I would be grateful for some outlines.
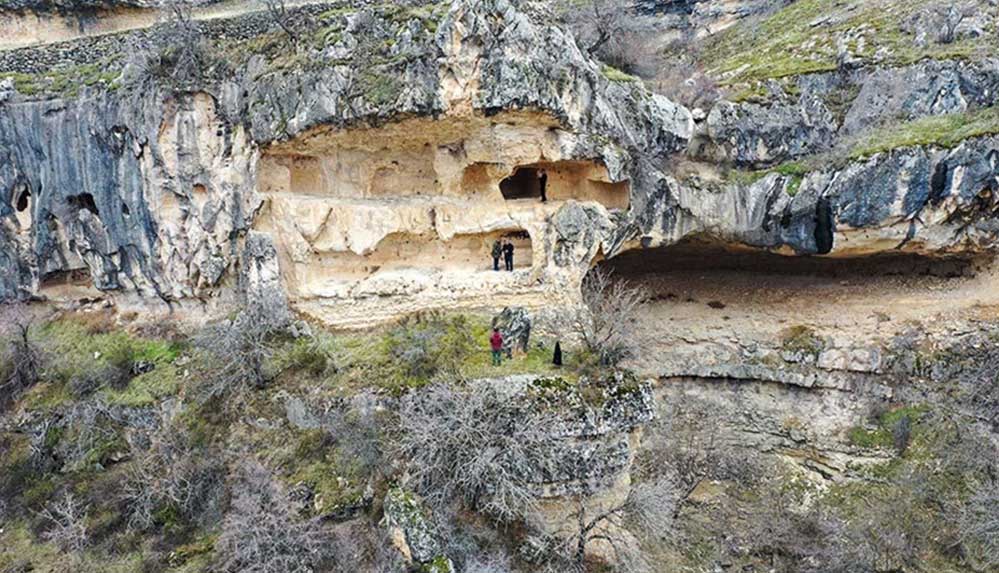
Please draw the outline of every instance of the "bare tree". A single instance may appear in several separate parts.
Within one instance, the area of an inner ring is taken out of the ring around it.
[[[86,466],[91,466],[107,462],[107,457],[113,453],[110,446],[119,445],[123,448],[128,448],[120,431],[123,421],[118,411],[101,398],[96,398],[87,401],[77,402],[66,413],[61,423],[64,428],[71,429],[58,443],[57,452],[67,466],[80,469]]]
[[[940,27],[937,36],[937,41],[942,44],[950,44],[957,40],[957,31],[961,24],[968,18],[974,15],[979,7],[974,3],[964,2],[966,3],[946,3],[948,4],[934,8],[935,18]]]
[[[133,40],[129,50],[128,63],[126,67],[126,81],[140,85],[148,81],[162,81],[178,89],[193,89],[211,68],[222,63],[202,32],[194,13],[198,0],[160,0],[160,10],[165,24],[155,29],[147,36]]]
[[[563,315],[562,326],[581,341],[585,351],[596,358],[601,366],[615,366],[625,359],[636,355],[646,344],[646,337],[639,328],[638,319],[644,311],[647,294],[643,289],[634,287],[625,280],[615,280],[611,273],[598,268],[589,273],[582,283],[582,306]]]
[[[669,60],[664,55],[659,34],[645,19],[635,16],[635,0],[559,0],[557,8],[561,21],[572,34],[581,50],[604,63],[620,70],[646,78],[652,78]]]
[[[675,482],[667,477],[660,477],[653,480],[636,484],[631,487],[625,499],[609,506],[596,506],[593,497],[583,494],[576,496],[573,500],[574,507],[563,524],[550,537],[553,543],[549,544],[550,558],[555,558],[554,567],[561,570],[585,571],[587,558],[593,546],[600,544],[610,549],[610,557],[617,566],[629,571],[640,571],[648,568],[642,548],[642,541],[661,542],[671,536],[673,529],[677,488]]]
[[[151,448],[136,460],[123,487],[122,498],[129,512],[128,523],[129,530],[138,531],[149,529],[154,525],[156,512],[168,508],[174,510],[179,517],[189,524],[208,525],[216,523],[221,517],[221,508],[225,492],[225,467],[216,452],[193,447],[188,433],[183,429],[172,426],[166,426],[154,436]]]
[[[384,462],[385,445],[382,438],[382,431],[387,422],[387,415],[380,411],[378,398],[372,392],[364,391],[346,401],[341,407],[330,412],[328,421],[325,427],[336,444],[352,461],[363,475],[370,475],[382,469]]]
[[[445,507],[455,502],[503,521],[519,518],[533,509],[537,502],[537,491],[530,478],[533,472],[549,463],[559,450],[560,439],[549,431],[552,422],[549,416],[531,408],[524,408],[513,396],[514,391],[500,383],[483,382],[456,388],[446,384],[437,384],[409,394],[403,399],[399,414],[399,435],[396,441],[396,458],[406,460],[416,489],[432,506]]]
[[[196,345],[211,359],[206,365],[206,378],[199,391],[203,400],[243,395],[250,390],[263,388],[280,373],[272,370],[270,362],[278,343],[277,337],[285,331],[289,321],[287,309],[277,303],[261,302],[247,306],[232,318],[212,324],[196,337]]]
[[[294,15],[289,11],[286,0],[265,0],[266,9],[271,19],[285,34],[290,41],[298,41],[299,34],[295,26]]]
[[[682,400],[670,400],[666,411],[645,428],[642,451],[636,460],[635,473],[644,479],[653,479],[665,475],[674,481],[676,488],[676,516],[702,483],[708,480],[725,480],[747,485],[754,484],[759,476],[764,473],[757,462],[745,452],[736,452],[722,440],[720,434],[725,425],[724,414],[711,404],[689,398]]]
[[[991,339],[985,339],[982,348],[958,349],[967,358],[966,363],[962,364],[957,374],[958,381],[967,389],[967,405],[974,416],[990,425],[994,430],[999,428],[999,345]]]
[[[909,415],[903,415],[890,427],[892,434],[893,444],[897,455],[903,456],[908,449],[911,441],[912,427],[912,421]]]
[[[34,317],[23,304],[10,304],[0,307],[0,338],[5,346],[0,357],[0,412],[4,409],[24,392],[39,381],[43,364],[43,355],[35,340]]]
[[[961,523],[962,538],[965,544],[972,548],[972,552],[980,563],[987,569],[999,567],[999,480],[990,480],[982,485],[968,501]]]
[[[86,507],[75,498],[72,493],[67,492],[58,500],[47,505],[38,515],[48,523],[48,529],[41,535],[46,541],[54,543],[63,551],[70,553],[75,556],[81,555],[88,544],[88,533],[85,525],[88,511]]]
[[[635,3],[631,0],[586,0],[582,2],[569,0],[561,6],[563,17],[576,37],[581,49],[591,55],[596,55],[607,43],[612,41],[619,36],[627,27],[630,10]]]
[[[327,559],[330,540],[326,538],[318,521],[305,521],[296,517],[287,496],[275,482],[268,471],[256,462],[245,462],[240,469],[231,509],[224,520],[216,548],[219,570],[226,572],[257,573],[311,573],[320,568]]]

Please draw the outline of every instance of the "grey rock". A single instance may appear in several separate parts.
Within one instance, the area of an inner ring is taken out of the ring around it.
[[[492,319],[492,328],[498,328],[504,339],[504,349],[510,351],[516,348],[526,353],[530,340],[532,322],[529,314],[526,309],[519,307],[510,308],[508,307]]]
[[[887,122],[908,121],[928,116],[964,112],[971,106],[982,107],[994,105],[999,97],[999,60],[986,59],[979,62],[969,63],[958,60],[942,61],[929,60],[911,66],[877,69],[858,73],[853,82],[861,87],[846,116],[841,131],[844,136],[863,132]]]
[[[765,106],[751,103],[736,104],[729,102],[721,102],[712,109],[707,119],[708,132],[723,159],[742,165],[754,166],[770,164],[811,154],[827,149],[833,144],[837,126],[831,113],[820,98],[806,95],[797,102],[780,102]]]
[[[399,488],[393,488],[387,494],[384,501],[384,524],[389,528],[399,533],[395,536],[398,544],[400,540],[404,545],[403,551],[417,564],[428,564],[440,559],[450,563],[449,559],[443,555],[443,546],[423,504],[415,494]],[[446,570],[453,571],[453,564]]]
[[[870,347],[838,348],[825,349],[819,356],[817,362],[817,367],[828,370],[840,370],[856,372],[877,373],[881,371],[882,361],[882,354],[880,348]]]
[[[321,427],[321,420],[315,415],[311,411],[307,404],[301,398],[289,395],[285,397],[285,414],[289,423],[296,428],[302,430],[313,430]]]

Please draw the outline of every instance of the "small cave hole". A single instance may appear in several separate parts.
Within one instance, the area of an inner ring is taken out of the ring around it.
[[[535,198],[543,198],[547,193],[547,189],[543,188],[543,184],[547,183],[546,178],[541,169],[530,167],[522,167],[516,169],[513,175],[501,181],[500,188],[504,199],[509,200],[513,200]]]
[[[93,195],[89,193],[84,193],[76,195],[72,195],[67,198],[69,205],[78,211],[82,210],[86,210],[97,216],[100,214]]]
[[[31,193],[29,189],[24,189],[17,197],[16,203],[15,207],[18,212],[24,212],[29,209],[30,203]]]
[[[814,232],[814,237],[816,244],[817,254],[824,255],[831,253],[834,246],[834,238],[835,226],[833,213],[830,201],[826,198],[821,198],[818,202],[816,208],[816,226]]]
[[[130,209],[127,203],[123,201],[122,204],[122,211],[123,215],[128,216],[130,216]]]
[[[947,189],[947,185],[949,170],[948,165],[946,161],[941,161],[934,169],[931,180],[929,200],[934,206],[938,205],[944,200]]]

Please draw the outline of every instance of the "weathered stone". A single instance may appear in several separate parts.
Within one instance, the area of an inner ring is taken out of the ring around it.
[[[818,358],[817,367],[828,370],[842,370],[855,372],[876,373],[881,371],[882,358],[880,349],[871,347],[862,348],[831,348],[823,351]]]
[[[492,319],[492,328],[498,328],[503,336],[505,350],[510,351],[515,348],[523,352],[527,352],[530,339],[532,321],[526,309],[518,307],[512,308],[507,307],[501,313]]]
[[[384,525],[389,528],[391,539],[406,561],[420,565],[434,564],[438,562],[449,564],[440,573],[446,573],[454,570],[453,565],[442,552],[442,546],[421,502],[414,494],[395,487],[387,493],[384,502]]]
[[[720,149],[723,159],[742,165],[754,166],[767,165],[819,152],[832,146],[837,128],[834,118],[819,97],[803,97],[796,103],[781,102],[766,106],[748,103],[740,104],[721,102],[713,108],[707,119],[708,132],[712,140]]]

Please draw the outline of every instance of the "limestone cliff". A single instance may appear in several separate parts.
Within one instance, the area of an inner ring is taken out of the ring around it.
[[[304,311],[345,324],[361,324],[424,307],[515,302],[532,305],[564,299],[595,259],[635,248],[672,244],[690,235],[703,235],[791,254],[866,255],[896,248],[934,253],[977,253],[994,246],[998,149],[994,137],[973,137],[950,149],[929,145],[857,153],[840,162],[789,171],[781,163],[829,149],[856,126],[905,108],[911,119],[991,104],[994,67],[989,59],[975,66],[864,71],[850,76],[802,76],[791,96],[779,85],[767,105],[721,102],[696,129],[691,112],[583,55],[569,35],[508,0],[339,8],[321,13],[307,33],[319,43],[291,51],[253,13],[237,17],[243,37],[257,26],[271,45],[264,56],[219,44],[230,60],[180,91],[127,65],[123,77],[52,98],[51,82],[24,93],[27,80],[17,78],[0,99],[0,185],[3,202],[3,297],[58,296],[52,287],[73,284],[172,302],[211,297],[232,287],[244,234],[255,228],[273,239],[287,290]],[[519,236],[521,268],[510,277],[487,275],[489,246],[495,239]],[[838,120],[825,101],[851,85],[861,92]],[[539,203],[528,188],[539,170],[548,170],[550,202]],[[47,47],[41,45],[5,53],[12,70]],[[101,37],[109,53],[127,50],[129,38],[145,31]],[[720,174],[719,161],[759,171],[735,181]],[[884,84],[898,86],[887,101],[872,103]],[[906,75],[934,79],[940,86],[925,88]],[[388,296],[399,302],[389,310],[370,301]]]
[[[521,567],[475,568],[458,535],[447,543],[409,488],[414,469],[383,450],[402,400],[444,381],[465,390],[496,384],[510,400],[528,399],[505,425],[550,408],[544,436],[560,445],[556,464],[515,468],[543,502],[542,534],[556,531],[579,510],[617,506],[650,475],[677,479],[676,538],[653,546],[659,566],[668,571],[917,571],[929,557],[948,570],[983,571],[955,530],[971,489],[993,471],[996,440],[995,346],[999,311],[999,60],[995,2],[983,0],[959,19],[932,0],[638,0],[620,30],[633,60],[656,56],[654,73],[611,67],[629,59],[587,47],[548,0],[323,0],[288,2],[291,18],[280,22],[257,1],[197,2],[186,21],[171,21],[145,1],[0,0],[0,301],[52,301],[61,311],[33,336],[64,356],[0,413],[0,493],[16,500],[18,537],[58,485],[101,495],[89,482],[160,455],[157,431],[182,424],[199,445],[177,444],[210,477],[241,484],[216,458],[255,459],[272,471],[298,514],[321,528],[357,528],[337,538],[399,548],[407,566],[435,570],[538,570],[530,555],[549,543],[472,523],[476,546],[501,546]],[[275,381],[236,396],[223,412],[196,395],[224,359],[216,341],[171,329],[216,314],[238,298],[289,301],[297,320],[264,334],[262,369],[273,369]],[[615,372],[606,388],[590,379],[605,366],[580,352],[559,318],[580,302],[580,284],[596,268],[642,288],[642,312],[631,321],[643,344],[621,365],[638,373],[641,383]],[[194,525],[153,560],[176,566],[227,547],[196,515],[181,515]],[[488,365],[489,318],[506,306],[496,325],[522,346],[502,371]],[[503,241],[516,247],[512,272],[494,270],[493,246]],[[337,549],[356,571],[379,570],[354,546]],[[172,514],[146,515],[148,531],[171,535]],[[841,556],[868,547],[851,569],[829,560],[829,545]],[[113,426],[113,440],[79,431],[87,424]],[[101,532],[117,528],[101,511],[91,520]],[[551,365],[556,341],[569,357],[565,365]],[[583,551],[614,562],[607,547]]]
[[[5,296],[30,296],[43,290],[45,278],[80,269],[102,290],[128,290],[173,301],[203,295],[220,284],[238,256],[239,237],[256,225],[270,228],[286,254],[287,276],[321,270],[317,255],[351,252],[364,256],[391,233],[428,234],[445,243],[456,234],[523,228],[542,234],[545,222],[527,214],[518,222],[501,208],[481,219],[456,217],[449,230],[445,208],[468,214],[476,205],[466,197],[510,174],[520,164],[565,163],[566,177],[592,177],[597,188],[632,179],[636,202],[652,193],[643,191],[664,184],[655,164],[683,146],[693,128],[687,111],[631,83],[611,81],[577,50],[570,36],[554,28],[539,26],[509,3],[431,5],[426,12],[385,17],[385,7],[337,15],[329,25],[343,32],[314,55],[329,64],[288,73],[268,70],[269,63],[253,57],[231,76],[196,93],[174,94],[160,86],[85,91],[78,98],[31,101],[15,93],[3,106],[5,225]],[[348,153],[362,169],[347,189],[322,202],[323,188],[297,188],[309,165]],[[283,218],[285,209],[297,209],[305,198],[320,200],[321,207],[305,209],[315,221]],[[360,226],[324,220],[334,209],[343,221],[373,209],[379,214]],[[382,209],[378,203],[394,196],[429,196],[394,209]],[[387,148],[409,161],[368,159],[374,149]],[[323,234],[347,234],[338,244],[308,244]],[[257,216],[265,197],[268,214]],[[367,206],[360,198],[381,195]]]

